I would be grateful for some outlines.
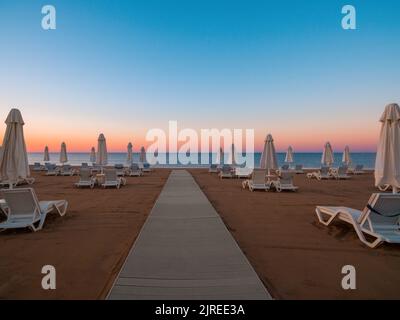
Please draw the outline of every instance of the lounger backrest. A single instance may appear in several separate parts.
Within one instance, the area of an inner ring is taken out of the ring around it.
[[[61,167],[64,172],[69,171],[71,170],[71,166],[69,165],[64,165]]]
[[[116,169],[123,169],[123,165],[121,164],[115,164],[114,167]]]
[[[348,167],[346,166],[340,166],[338,169],[338,174],[341,175],[346,175],[347,173]]]
[[[41,166],[40,163],[36,162],[34,164],[35,167],[40,167]]]
[[[211,164],[210,167],[212,169],[216,169],[217,167],[217,165],[215,164]]]
[[[288,170],[289,169],[289,165],[286,164],[282,166],[281,169],[284,170]]]
[[[16,218],[19,216],[32,216],[32,219],[40,215],[40,207],[35,193],[32,188],[24,188],[22,189],[4,189],[0,192],[4,198],[9,209],[8,215],[8,219]]]
[[[56,165],[52,164],[49,164],[47,168],[49,171],[54,171],[56,169]]]
[[[252,175],[252,182],[255,184],[265,184],[266,182],[266,170],[264,169],[254,169]]]
[[[321,167],[320,172],[322,175],[327,175],[329,172],[329,167]]]
[[[280,177],[279,180],[281,184],[290,185],[294,184],[293,183],[293,178],[294,174],[290,172],[282,172]]]
[[[148,163],[143,163],[143,167],[145,168],[149,168],[150,166],[150,164]]]
[[[82,163],[81,166],[83,168],[87,168],[88,167],[88,163]]]
[[[83,181],[90,181],[91,179],[91,173],[89,169],[83,168],[80,171],[80,180]]]
[[[231,166],[227,165],[224,165],[222,168],[222,172],[225,173],[230,173],[231,171]]]
[[[106,169],[105,171],[104,169],[105,179],[107,181],[117,181],[118,177],[117,176],[117,171],[114,169]]]
[[[372,228],[374,224],[383,224],[392,225],[397,224],[400,218],[399,214],[400,212],[400,194],[382,193],[374,193],[371,197],[368,203],[373,209],[381,214],[376,213],[372,211],[366,207],[363,212],[358,222],[360,223],[364,222],[368,217],[372,223]],[[393,217],[388,217],[391,215],[397,215]]]
[[[134,163],[132,164],[131,165],[131,170],[136,171],[140,170],[139,165],[135,163]]]
[[[355,171],[356,169],[356,171],[360,171],[364,169],[362,168],[365,166],[361,165],[356,165]]]
[[[303,169],[303,165],[297,165],[294,167],[296,168],[294,169],[299,171]]]

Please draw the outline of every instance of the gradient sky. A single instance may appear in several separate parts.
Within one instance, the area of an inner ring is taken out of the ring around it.
[[[285,150],[290,143],[296,151],[320,151],[327,140],[340,152],[347,143],[353,151],[374,151],[379,132],[378,120],[386,104],[400,101],[400,0],[324,1],[164,0],[118,0],[66,1],[0,0],[0,118],[5,119],[11,107],[20,108],[25,121],[25,134],[29,151],[42,151],[46,143],[52,151],[58,151],[61,141],[66,141],[69,151],[89,151],[100,132],[105,133],[110,151],[124,151],[128,142],[133,141],[135,152],[143,144],[146,131],[152,128],[166,128],[169,120],[177,120],[180,128],[255,128],[256,146],[260,150],[266,133],[272,133],[278,150]],[[57,8],[57,31],[44,31],[41,27],[41,7],[48,3]],[[357,8],[357,31],[346,31],[341,28],[341,7],[350,3]],[[5,128],[4,124],[0,129],[1,140]]]

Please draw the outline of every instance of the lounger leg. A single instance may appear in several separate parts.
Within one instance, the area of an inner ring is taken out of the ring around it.
[[[333,215],[327,220],[324,219],[323,214],[318,207],[317,209],[316,207],[316,212],[319,222],[326,226],[329,226],[336,217],[338,213],[337,213]]]

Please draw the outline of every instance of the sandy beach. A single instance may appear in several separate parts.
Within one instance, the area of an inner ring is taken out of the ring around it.
[[[127,254],[160,192],[169,174],[169,170],[156,170],[142,177],[129,177],[127,185],[118,190],[114,189],[77,189],[73,185],[79,177],[49,177],[38,174],[32,174],[36,179],[34,188],[40,200],[66,199],[69,203],[68,213],[63,217],[48,215],[43,230],[35,233],[28,230],[11,230],[0,233],[0,299],[103,299],[107,293]],[[57,289],[45,291],[41,287],[42,274],[40,269],[45,265],[53,265],[57,272]]]
[[[397,245],[384,245],[375,250],[367,248],[359,241],[354,231],[347,225],[340,223],[328,228],[318,224],[314,211],[316,205],[341,205],[362,209],[371,193],[375,192],[372,174],[355,176],[349,181],[319,181],[306,179],[304,174],[296,176],[295,182],[300,188],[299,193],[250,192],[241,188],[242,180],[234,179],[221,180],[214,174],[209,174],[205,169],[190,169],[191,173],[219,214],[274,299],[395,299],[400,297],[400,253]],[[33,174],[37,180],[34,186],[40,200],[53,199],[67,199],[69,203],[68,214],[64,217],[50,214],[42,231],[33,233],[28,230],[8,231],[0,233],[0,299],[101,299],[105,297],[127,254],[160,192],[170,172],[168,169],[159,169],[141,178],[128,178],[128,184],[119,190],[111,189],[77,189],[72,186],[78,177],[48,177],[38,174]],[[348,264],[355,265],[357,272],[357,290],[347,292],[341,288],[341,267]],[[42,277],[41,268],[45,264],[55,265],[57,272],[57,290],[43,291],[40,285]]]
[[[236,179],[221,180],[215,175],[210,174],[205,170],[190,170],[195,179],[218,212],[243,251],[274,298],[279,299],[398,299],[400,295],[400,253],[398,245],[385,244],[376,249],[369,249],[360,242],[353,229],[348,225],[341,223],[328,227],[318,224],[315,212],[315,205],[346,206],[362,210],[373,192],[377,192],[374,186],[372,173],[356,176],[348,181],[323,181],[309,180],[303,175],[297,175],[294,183],[300,187],[299,193],[253,192],[241,189],[241,181]],[[341,286],[341,270],[344,265],[353,265],[357,272],[357,290],[344,291]]]

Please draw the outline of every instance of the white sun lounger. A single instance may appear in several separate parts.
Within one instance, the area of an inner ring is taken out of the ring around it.
[[[254,169],[252,173],[251,179],[249,180],[244,181],[242,184],[243,189],[249,188],[250,191],[260,190],[267,191],[270,189],[270,184],[267,182],[266,177],[266,170],[264,169]]]
[[[211,164],[209,168],[209,173],[218,173],[219,171],[218,165],[216,164]]]
[[[364,167],[364,165],[356,165],[356,167],[354,168],[350,168],[349,167],[348,172],[353,174],[356,175],[364,174],[365,173],[363,169]]]
[[[122,177],[118,177],[117,174],[117,170],[115,169],[105,169],[104,172],[104,177],[105,179],[103,184],[102,185],[103,188],[112,187],[116,187],[118,190],[121,186],[126,184],[126,179]]]
[[[296,165],[294,171],[296,174],[302,174],[304,173],[303,166],[304,165],[298,164],[300,165]]]
[[[307,178],[312,179],[312,178],[316,178],[318,180],[329,179],[333,178],[332,173],[331,175],[330,168],[328,167],[321,167],[321,168],[319,171],[310,173],[307,174]]]
[[[75,169],[70,165],[64,165],[60,167],[59,171],[59,175],[64,176],[73,176],[77,173]]]
[[[76,184],[75,182],[75,186],[79,188],[80,187],[87,187],[94,188],[96,180],[91,176],[91,170],[88,168],[82,168],[80,171],[79,175],[80,179]]]
[[[140,163],[139,166],[143,173],[144,172],[150,172],[152,171],[149,163]]]
[[[52,164],[48,164],[46,167],[47,170],[46,175],[49,176],[56,176],[58,175],[60,170],[59,169],[56,165]]]
[[[45,168],[38,162],[35,162],[32,168],[32,170],[36,172],[41,171]]]
[[[232,167],[228,165],[224,165],[221,169],[219,173],[220,180],[221,179],[226,178],[233,178],[233,176]]]
[[[19,178],[17,182],[11,183],[13,187],[16,187],[22,185],[30,185],[34,184],[35,180],[36,179],[32,177],[29,177],[25,178]],[[1,181],[0,184],[1,187],[8,187],[10,186],[10,182],[8,181]]]
[[[345,207],[334,207],[316,206],[316,213],[319,220],[324,225],[328,226],[336,219],[349,223],[353,226],[360,240],[369,247],[374,248],[384,242],[393,243],[400,243],[400,228],[399,224],[400,210],[400,194],[378,193],[373,193],[370,198],[367,205],[363,211]],[[374,240],[368,240],[365,235],[373,236]]]
[[[125,169],[123,164],[115,164],[114,166],[114,170],[115,168],[117,172],[117,176],[121,177],[125,175]]]
[[[129,176],[133,177],[134,176],[141,176],[143,175],[142,171],[139,166],[138,164],[134,163],[132,164],[131,165],[129,169]]]
[[[246,178],[248,179],[251,175],[253,171],[253,169],[249,168],[244,168],[236,167],[235,169],[234,176],[240,179],[242,178]]]
[[[9,189],[1,190],[1,193],[6,203],[5,210],[7,216],[7,220],[0,224],[0,229],[29,228],[34,231],[38,231],[43,227],[47,214],[53,211],[57,212],[61,216],[65,215],[69,203],[65,200],[51,201],[38,201],[34,189],[30,188],[22,188],[20,189]]]
[[[346,166],[340,166],[337,171],[333,172],[332,175],[335,178],[339,180],[340,179],[351,179],[351,176],[347,174],[348,170],[348,167]]]
[[[293,179],[294,173],[285,171],[281,173],[277,180],[272,181],[271,184],[278,192],[285,191],[297,191],[298,187],[293,184]]]

